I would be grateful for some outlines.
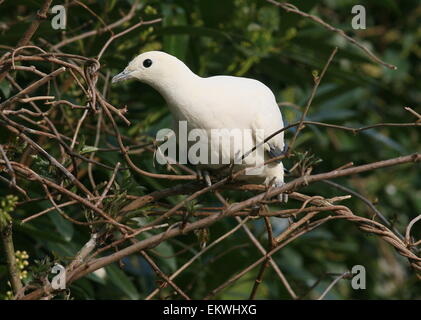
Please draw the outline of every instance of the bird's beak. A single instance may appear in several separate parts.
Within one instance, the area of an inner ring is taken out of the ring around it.
[[[112,83],[114,83],[125,80],[132,78],[134,77],[131,75],[131,71],[125,70],[124,71],[116,75],[112,78]]]

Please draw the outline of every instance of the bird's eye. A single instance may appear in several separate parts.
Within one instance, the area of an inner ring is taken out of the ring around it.
[[[149,68],[152,64],[152,60],[148,59],[147,59],[143,61],[143,65],[145,68]]]

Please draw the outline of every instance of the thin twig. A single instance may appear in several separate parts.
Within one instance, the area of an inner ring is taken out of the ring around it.
[[[283,3],[273,0],[265,0],[270,3],[275,4],[274,5],[283,9],[288,12],[292,12],[301,16],[308,18],[324,27],[329,30],[337,33],[343,37],[348,41],[362,50],[374,61],[395,71],[398,68],[394,65],[390,64],[383,61],[379,58],[366,47],[358,42],[354,39],[347,35],[343,30],[336,28],[331,25],[327,23],[317,16],[311,15],[300,10],[295,6],[289,3],[281,2]]]
[[[288,153],[290,153],[293,148],[298,135],[302,129],[303,127],[303,123],[306,117],[313,100],[315,96],[320,83],[324,76],[328,68],[337,52],[338,48],[336,47],[335,47],[328,59],[320,75],[320,76],[314,78],[315,85],[314,83],[314,85],[311,93],[301,117],[298,127],[291,141],[289,146]]]
[[[162,19],[161,18],[144,22],[143,20],[127,29],[117,34],[111,36],[102,48],[97,57],[97,60],[100,60],[103,54],[108,47],[111,43],[111,42],[120,37],[143,25],[148,25],[157,23],[162,21]]]
[[[324,298],[328,293],[335,285],[338,281],[348,276],[349,275],[349,271],[347,271],[343,273],[335,278],[331,283],[320,296],[318,299],[319,300],[323,300]]]
[[[15,295],[22,287],[22,283],[20,279],[20,272],[18,266],[17,266],[12,233],[12,221],[6,225],[0,225],[0,235],[2,239],[8,270],[9,271],[11,286]]]

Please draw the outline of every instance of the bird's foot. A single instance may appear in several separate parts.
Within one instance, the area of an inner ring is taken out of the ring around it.
[[[287,203],[288,201],[288,194],[286,193],[280,193],[282,194],[278,194],[277,197],[278,201],[280,201],[282,203]],[[274,187],[281,187],[286,184],[284,182],[276,181],[275,180]]]
[[[261,205],[259,204],[254,204],[250,207],[251,211],[251,215],[258,215],[260,211],[261,207]]]
[[[201,170],[197,168],[196,169],[197,180],[201,181],[203,178],[202,170]]]
[[[212,184],[209,172],[206,170],[204,170],[203,173],[204,178],[207,186],[210,187]]]
[[[281,194],[280,194],[277,196],[279,201],[283,203],[287,203],[288,201],[288,195],[287,193],[283,193]]]
[[[200,181],[204,180],[207,186],[210,187],[212,184],[209,172],[206,170],[196,169],[197,176],[199,181]]]

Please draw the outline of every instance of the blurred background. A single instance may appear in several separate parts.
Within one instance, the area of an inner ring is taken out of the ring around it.
[[[298,121],[314,84],[313,77],[319,75],[335,45],[339,49],[320,86],[306,119],[353,127],[358,127],[387,122],[412,122],[417,119],[403,108],[408,106],[421,113],[421,6],[418,0],[334,1],[292,1],[300,10],[320,17],[328,23],[343,30],[387,62],[397,66],[398,70],[391,70],[373,62],[360,50],[339,35],[304,17],[284,11],[263,0],[152,0],[139,2],[133,18],[113,31],[120,32],[138,22],[163,17],[162,23],[138,28],[113,41],[101,59],[99,88],[103,88],[110,78],[122,70],[137,54],[151,50],[162,50],[178,57],[200,76],[231,75],[258,79],[272,89],[279,103],[286,123]],[[362,264],[367,272],[366,290],[352,290],[349,280],[341,280],[327,295],[327,299],[421,299],[421,286],[406,260],[380,238],[365,234],[349,222],[337,220],[325,224],[293,242],[273,256],[294,289],[303,298],[317,298],[333,279],[328,273],[340,273]],[[313,157],[312,174],[330,171],[351,161],[358,165],[382,160],[421,151],[421,133],[419,127],[371,129],[358,134],[329,128],[307,126],[297,140],[294,157],[284,162],[288,169],[302,157]],[[72,224],[55,211],[21,226],[17,221],[52,206],[47,200],[17,206],[13,212],[15,249],[26,252],[20,260],[24,266],[24,281],[28,281],[50,261],[67,262],[89,238],[89,228]],[[358,192],[368,199],[402,232],[409,221],[421,212],[421,167],[412,163],[334,180],[342,185]],[[202,257],[178,277],[176,282],[193,298],[200,299],[215,287],[259,258],[260,254],[241,230]],[[122,265],[115,264],[77,281],[70,287],[71,297],[77,299],[143,299],[159,284],[153,271],[139,254],[123,259]],[[171,117],[162,97],[150,87],[134,81],[112,86],[106,85],[106,98],[117,107],[127,106],[131,127],[119,121],[119,126],[129,145],[137,145],[150,141],[159,129],[171,126]],[[54,30],[48,21],[43,23],[31,41],[45,50],[65,39],[111,24],[128,12],[134,0],[84,1],[89,10],[74,1],[53,1],[67,8],[67,30]],[[0,54],[16,45],[43,1],[6,1],[0,5]],[[200,250],[200,242],[196,234],[189,234],[161,244],[149,251],[163,271],[169,275]],[[174,182],[153,179],[122,171],[117,178],[122,203],[126,194],[142,195],[171,186]],[[60,52],[95,57],[111,34],[106,32],[59,47]],[[217,295],[217,299],[247,299],[258,272],[257,267]],[[264,299],[290,299],[289,295],[270,267],[255,298]],[[74,83],[62,81],[53,89],[54,95],[81,105],[85,103],[82,93]],[[322,183],[316,183],[299,190],[305,194],[329,197],[347,194]],[[366,7],[366,30],[353,30],[351,9],[357,3]],[[151,155],[133,153],[132,158],[139,167],[149,171],[167,173],[167,168],[153,165]],[[207,229],[211,241],[235,226],[238,222],[228,217]],[[75,126],[84,111],[63,108],[58,118],[67,120],[63,132]],[[374,213],[356,197],[344,202],[357,216],[372,217]],[[5,260],[0,250],[0,297],[7,298],[9,289]],[[93,146],[96,120],[86,120],[80,134],[89,146]],[[123,159],[118,152],[98,151],[97,156],[103,163],[113,166]],[[266,243],[266,230],[262,218],[247,224],[262,243]],[[0,126],[0,143],[15,145],[16,158],[24,152],[10,134]],[[0,96],[3,101],[17,91],[4,79],[0,84]],[[205,196],[191,204],[194,209],[218,204],[214,197]],[[232,202],[244,200],[251,192],[228,191],[223,194]],[[48,163],[34,156],[30,166],[48,175]],[[99,145],[104,148],[117,146],[115,137],[104,132]],[[17,79],[22,87],[32,83],[37,76],[27,73],[18,73]],[[0,197],[5,211],[5,197],[15,193],[0,180]],[[100,182],[109,179],[110,171],[95,167],[95,176]],[[27,190],[34,199],[41,194],[40,185],[28,183]],[[276,234],[287,226],[285,219],[272,218]],[[85,215],[76,205],[65,212],[76,219]],[[162,200],[171,206],[179,202],[185,196],[175,196]],[[168,287],[160,291],[160,298],[175,298]],[[51,73],[49,64],[37,63],[37,69]],[[419,222],[411,233],[421,235]],[[295,134],[292,128],[286,134],[287,141]],[[285,207],[298,207],[291,200]]]

